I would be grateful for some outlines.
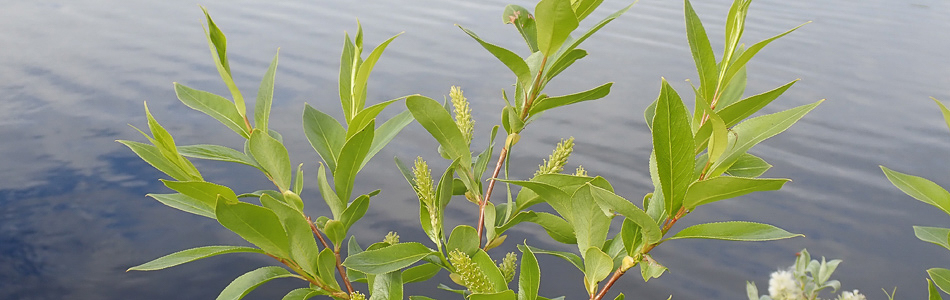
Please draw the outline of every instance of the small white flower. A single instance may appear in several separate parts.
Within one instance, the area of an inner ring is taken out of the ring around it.
[[[866,297],[862,294],[856,289],[852,292],[845,291],[841,293],[841,294],[838,298],[838,300],[866,300]]]
[[[772,273],[769,282],[769,289],[770,297],[775,300],[794,300],[805,299],[797,282],[794,278],[793,273],[787,270],[782,271],[777,271]]]

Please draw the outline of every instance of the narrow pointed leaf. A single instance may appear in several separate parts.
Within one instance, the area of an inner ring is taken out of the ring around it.
[[[726,172],[728,174],[732,176],[739,177],[754,178],[760,176],[773,166],[769,164],[764,160],[756,156],[747,153],[740,156],[736,161]]]
[[[568,105],[580,102],[599,99],[604,97],[609,94],[612,83],[607,83],[590,90],[573,94],[561,96],[545,98],[533,104],[529,110],[530,114],[536,114],[552,108]]]
[[[353,92],[354,96],[353,101],[354,102],[353,106],[354,110],[351,113],[357,112],[363,109],[365,102],[367,86],[369,77],[375,65],[388,45],[401,34],[398,34],[388,39],[375,48],[367,58],[360,66],[353,83]]]
[[[188,174],[172,163],[161,153],[158,148],[152,145],[132,141],[118,140],[118,142],[124,144],[143,160],[154,167],[158,170],[173,178],[173,179],[187,181],[192,179],[191,175]]]
[[[304,288],[299,288],[293,290],[284,296],[281,300],[306,300],[319,295],[325,295],[328,293],[325,291],[316,289]]]
[[[929,295],[928,299],[931,300],[942,300],[942,298],[937,288],[934,284],[930,279],[927,279],[928,287],[928,295]]]
[[[215,300],[237,300],[242,298],[262,284],[274,279],[296,276],[283,268],[275,266],[264,267],[251,271],[240,276],[230,283],[219,295]]]
[[[143,264],[129,268],[127,271],[150,271],[163,269],[179,265],[197,260],[222,254],[233,253],[258,253],[263,254],[264,252],[257,248],[234,246],[207,246],[184,250],[170,254],[161,257]]]
[[[254,130],[249,140],[250,154],[270,176],[276,185],[283,191],[289,190],[292,178],[292,169],[289,158],[289,154],[283,144],[269,135],[259,130]]]
[[[231,148],[223,146],[215,145],[200,144],[198,145],[177,146],[178,152],[185,157],[231,162],[243,164],[260,169],[260,166],[249,156],[241,152]]]
[[[366,195],[361,195],[354,200],[343,212],[340,219],[346,229],[349,230],[355,222],[362,218],[368,210],[370,201],[370,197]]]
[[[604,0],[578,0],[573,2],[572,6],[579,22],[586,18],[589,14],[593,12]]]
[[[398,98],[375,104],[359,111],[349,123],[346,134],[346,139],[350,138],[371,122],[375,120],[378,115],[389,105],[401,99],[402,98]]]
[[[317,263],[315,254],[320,252],[308,221],[300,211],[271,196],[265,194],[260,197],[261,204],[275,213],[286,231],[288,236],[290,257],[299,264],[303,270],[312,275],[317,275],[317,271],[315,267]]]
[[[579,271],[584,272],[583,261],[580,256],[573,253],[560,251],[548,250],[537,248],[538,247],[526,246],[534,253],[539,254],[543,254],[552,255],[563,259],[569,262],[576,267]]]
[[[521,262],[519,270],[518,293],[518,300],[536,300],[538,294],[540,282],[540,269],[536,257],[529,247],[519,245],[518,247],[522,253]]]
[[[350,256],[344,261],[343,265],[347,267],[364,273],[377,275],[392,272],[409,266],[425,257],[434,251],[419,243],[410,242],[408,243],[402,243],[379,249],[366,251]]]
[[[223,32],[217,27],[204,7],[201,7],[206,17],[208,25],[208,30],[206,36],[215,64],[220,76],[230,91],[234,100],[233,105],[243,120],[246,113],[246,106],[243,98],[233,79],[227,57],[226,44],[226,38]]]
[[[950,240],[950,229],[937,227],[914,226],[915,236],[919,239],[923,241],[933,243],[941,246],[950,250],[950,242],[947,241]]]
[[[344,200],[337,196],[336,192],[333,189],[328,182],[325,169],[322,163],[320,164],[318,172],[318,189],[330,209],[334,219],[339,219],[346,207]]]
[[[653,144],[657,162],[659,177],[666,203],[665,208],[668,214],[672,215],[677,213],[681,206],[688,187],[692,180],[694,164],[694,145],[687,111],[679,96],[667,82],[663,79],[661,92],[656,107],[656,113],[653,120]]]
[[[449,160],[458,160],[464,162],[471,162],[471,153],[467,143],[463,137],[461,132],[448,112],[445,108],[433,99],[422,96],[410,96],[406,101],[407,107],[417,121],[438,141],[442,148],[449,156]]]
[[[203,201],[178,193],[173,194],[147,194],[146,196],[151,197],[168,206],[187,212],[214,219],[215,218],[214,207]]]
[[[949,128],[950,126],[950,109],[947,108],[943,103],[936,99],[932,97],[931,98],[932,100],[937,103],[938,107],[939,106],[946,123]]]
[[[716,59],[705,30],[698,16],[689,1],[685,0],[686,27],[688,40],[699,76],[701,93],[706,101],[712,101],[717,88],[719,71],[717,66]]]
[[[369,300],[403,300],[403,284],[404,284],[401,272],[391,272],[389,273],[376,275],[372,283],[372,291]]]
[[[350,138],[346,140],[342,148],[338,162],[337,168],[333,171],[334,185],[338,196],[340,200],[345,202],[349,200],[351,195],[356,176],[359,171],[363,161],[370,149],[374,136],[375,121],[371,121],[361,130]]]
[[[484,48],[510,69],[519,81],[525,81],[529,79],[531,75],[530,75],[528,66],[520,56],[513,52],[505,48],[486,42],[473,32],[463,27],[459,26],[460,29],[474,39]]]
[[[269,209],[251,204],[242,202],[231,204],[223,200],[219,200],[215,210],[216,218],[222,225],[263,250],[279,257],[289,258],[289,241],[286,233],[280,221],[275,213]]]
[[[238,202],[236,194],[228,187],[209,182],[199,181],[171,181],[161,180],[168,188],[203,202],[208,207],[214,207],[220,194],[220,196],[230,203]]]
[[[374,137],[371,147],[360,166],[361,170],[369,161],[373,157],[384,147],[405,127],[413,121],[412,115],[408,110],[400,113],[380,125],[374,132]]]
[[[745,50],[734,62],[730,64],[728,68],[724,73],[722,80],[722,82],[729,82],[751,59],[755,55],[769,43],[794,31],[811,22],[806,22],[785,32],[754,44]]]
[[[930,276],[934,284],[938,287],[945,293],[950,293],[950,270],[942,268],[932,268],[927,270],[927,272]]]
[[[353,103],[353,79],[354,75],[357,71],[361,53],[357,53],[357,47],[350,38],[348,34],[345,34],[344,46],[341,56],[339,78],[339,91],[341,103],[344,115],[344,118],[347,122],[357,113],[352,111]],[[360,27],[359,34],[362,33]]]
[[[306,104],[303,116],[304,132],[311,145],[324,161],[331,172],[336,170],[337,161],[345,141],[345,130],[337,120],[330,116]]]
[[[274,85],[277,63],[278,65],[278,56],[276,53],[268,69],[263,78],[259,88],[256,100],[254,112],[254,119],[256,128],[261,130],[267,132],[273,97]]]
[[[935,183],[927,179],[894,171],[882,166],[881,167],[889,181],[906,194],[925,203],[932,205],[940,209],[946,213],[950,214],[950,193]]]
[[[749,97],[723,108],[718,113],[726,124],[728,126],[732,126],[744,119],[750,116],[764,107],[782,94],[789,88],[799,80],[797,79],[782,86],[767,92]]]
[[[571,6],[570,0],[541,0],[535,8],[535,19],[537,27],[538,48],[545,56],[549,56],[555,53],[569,36],[578,26],[578,20]]]
[[[776,113],[757,117],[747,120],[733,127],[734,134],[735,138],[730,140],[731,142],[726,152],[719,161],[714,164],[710,169],[715,170],[708,175],[713,176],[717,176],[727,170],[738,158],[744,154],[755,145],[786,130],[823,101],[823,100],[813,103],[797,107]]]
[[[407,283],[427,281],[436,275],[442,268],[435,264],[428,263],[409,268],[402,272],[403,283]]]
[[[549,80],[553,78],[562,72],[570,66],[575,62],[587,56],[587,51],[580,49],[573,49],[558,57],[554,64],[551,66],[545,75],[545,77]]]
[[[764,241],[785,239],[804,235],[790,233],[773,225],[742,221],[730,221],[728,222],[721,222],[700,224],[687,227],[668,239],[670,240],[691,238],[710,239],[741,241]]]
[[[473,294],[468,298],[471,300],[515,300],[516,298],[514,291],[510,290],[506,290],[502,291],[488,294]]]
[[[707,204],[721,200],[742,196],[753,192],[779,190],[789,179],[760,179],[737,177],[721,176],[694,182],[689,188],[684,201],[684,206],[691,210],[697,206]]]
[[[609,15],[597,23],[589,29],[580,37],[571,41],[571,43],[568,47],[564,49],[563,53],[570,53],[571,50],[575,49],[584,41],[591,36],[600,29],[627,11],[635,4],[640,0],[635,0],[634,2],[627,6]]]

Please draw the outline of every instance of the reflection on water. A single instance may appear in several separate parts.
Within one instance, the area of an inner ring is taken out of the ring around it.
[[[211,220],[174,211],[143,196],[163,189],[159,174],[113,140],[139,138],[126,124],[143,125],[143,100],[182,144],[205,142],[238,147],[241,143],[228,129],[176,102],[171,82],[178,81],[198,89],[227,93],[210,62],[201,28],[201,11],[189,1],[78,1],[7,1],[0,15],[0,158],[0,299],[209,299],[240,273],[271,263],[262,257],[234,254],[157,272],[123,272],[131,266],[174,251],[197,246],[244,243]],[[674,241],[654,252],[673,272],[647,284],[629,275],[618,284],[644,298],[743,299],[745,280],[756,280],[762,288],[770,271],[790,264],[793,253],[806,246],[813,255],[845,259],[836,273],[846,289],[859,289],[876,299],[878,289],[898,286],[900,298],[923,299],[924,270],[944,263],[945,251],[914,239],[911,225],[946,226],[946,217],[898,192],[882,177],[878,164],[930,178],[946,186],[950,136],[929,96],[950,100],[950,57],[942,54],[948,45],[950,2],[935,0],[895,2],[810,0],[778,3],[759,0],[752,5],[745,41],[757,41],[810,20],[815,22],[770,45],[749,67],[749,93],[759,93],[797,78],[803,79],[770,109],[775,111],[827,98],[826,102],[786,133],[761,145],[756,152],[775,166],[767,175],[794,179],[783,191],[757,194],[704,207],[685,220],[683,226],[715,220],[754,220],[778,225],[808,237],[767,243],[734,243],[711,241]],[[508,1],[362,1],[355,3],[284,1],[277,4],[246,0],[204,2],[228,36],[232,68],[239,85],[251,94],[278,46],[281,54],[272,126],[284,134],[294,161],[306,163],[310,183],[318,160],[300,131],[300,112],[305,101],[324,111],[337,111],[336,73],[343,30],[353,31],[359,16],[369,45],[405,31],[389,48],[371,78],[370,102],[418,93],[437,98],[455,84],[464,87],[483,134],[495,122],[499,91],[511,84],[504,67],[452,25],[458,23],[505,47],[522,49],[517,32],[499,22],[500,11]],[[684,33],[680,2],[644,0],[585,44],[591,55],[562,76],[550,93],[577,91],[609,81],[617,82],[610,97],[548,114],[525,132],[511,166],[515,177],[527,177],[558,140],[572,135],[578,139],[571,165],[583,164],[591,173],[609,178],[621,194],[635,200],[651,188],[645,165],[651,143],[640,112],[656,97],[661,75],[684,93],[695,76]],[[436,157],[435,144],[420,126],[410,125],[358,178],[363,189],[383,189],[365,220],[354,229],[365,245],[396,229],[405,240],[425,238],[415,231],[415,199],[387,157]],[[542,256],[547,296],[585,297],[576,271],[558,259]],[[250,191],[267,186],[262,177],[249,168],[204,162],[198,164],[209,179]],[[694,2],[711,36],[719,38],[728,0]],[[556,249],[537,227],[528,226],[512,232],[510,239]],[[250,297],[272,299],[298,284],[292,280],[270,282]],[[408,294],[427,293],[441,299],[453,298],[426,282],[407,286]],[[471,208],[460,204],[448,212],[461,223],[474,223]],[[325,210],[314,189],[305,189],[309,215]],[[608,0],[593,21],[627,4]],[[484,144],[488,136],[476,135],[476,143]]]

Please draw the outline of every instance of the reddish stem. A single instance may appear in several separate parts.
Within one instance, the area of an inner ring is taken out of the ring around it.
[[[487,204],[490,200],[495,183],[499,173],[507,156],[508,151],[507,144],[501,151],[495,168],[490,179],[488,187],[485,195],[483,200],[479,202],[479,219],[477,225],[477,234],[479,242],[479,247],[481,247],[482,238],[482,234],[484,230],[484,226],[485,208]]]

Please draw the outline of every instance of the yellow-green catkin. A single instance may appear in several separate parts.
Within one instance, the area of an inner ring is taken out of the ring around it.
[[[384,238],[383,242],[392,245],[398,244],[399,242],[399,236],[396,232],[390,231]]]
[[[578,166],[576,170],[574,175],[576,176],[585,177],[590,177],[587,172],[586,169],[583,168],[583,166]]]
[[[535,173],[535,177],[542,175],[560,173],[563,169],[569,157],[573,150],[574,138],[572,136],[566,140],[562,140],[557,145],[555,149],[545,162],[545,163],[539,166],[539,170]]]
[[[350,300],[364,300],[366,299],[365,295],[358,291],[354,291],[354,292],[350,294]]]
[[[492,290],[486,275],[481,271],[468,255],[456,249],[449,253],[449,260],[461,280],[461,283],[473,293],[479,294],[482,293],[491,293]]]
[[[426,162],[421,157],[417,157],[414,166],[413,171],[417,194],[419,198],[427,207],[431,207],[435,198],[433,182],[431,176],[431,172]]]
[[[474,127],[474,122],[471,115],[471,109],[468,101],[464,96],[460,87],[452,86],[450,90],[450,96],[454,109],[456,124],[461,131],[466,144],[470,145],[473,137]]]
[[[502,261],[499,265],[499,269],[500,269],[506,281],[507,282],[511,282],[514,278],[515,273],[516,269],[517,255],[513,252],[509,252]]]

